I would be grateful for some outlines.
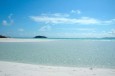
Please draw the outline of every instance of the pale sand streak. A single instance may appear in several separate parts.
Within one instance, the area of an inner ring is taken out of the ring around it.
[[[85,68],[69,67],[62,67],[50,66],[36,65],[28,64],[20,63],[8,62],[0,61],[0,76],[115,76],[115,69],[103,69],[95,68],[91,70],[89,68]]]
[[[12,38],[0,38],[0,42],[45,42],[49,41],[53,41],[55,40],[43,39],[24,39]]]

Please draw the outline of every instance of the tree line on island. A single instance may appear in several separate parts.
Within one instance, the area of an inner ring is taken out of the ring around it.
[[[45,36],[37,35],[39,36],[32,37],[35,38],[48,38]],[[115,39],[115,37],[104,37],[101,39]],[[13,37],[3,36],[5,35],[0,35],[0,38],[11,38]]]
[[[32,37],[35,38],[46,38],[48,37],[44,36],[39,35],[39,36]],[[0,38],[10,38],[12,37],[8,37],[6,36],[0,35]]]
[[[48,38],[46,36],[42,36],[38,35],[40,36],[36,36],[33,38]]]

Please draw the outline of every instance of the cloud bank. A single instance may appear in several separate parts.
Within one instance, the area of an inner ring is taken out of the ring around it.
[[[88,17],[75,18],[61,17],[57,17],[43,16],[30,16],[31,19],[36,22],[41,22],[45,23],[49,24],[47,23],[56,24],[81,24],[85,25],[90,24],[102,25],[106,25],[115,24],[115,19],[107,20],[105,21],[94,18]]]

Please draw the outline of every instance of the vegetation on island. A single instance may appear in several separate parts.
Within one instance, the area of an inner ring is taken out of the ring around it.
[[[0,38],[8,38],[8,37],[1,35],[0,34]]]
[[[45,36],[36,36],[33,38],[48,38]]]

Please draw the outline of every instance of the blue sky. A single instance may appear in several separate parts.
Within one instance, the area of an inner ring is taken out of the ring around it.
[[[50,38],[74,38],[79,37],[77,38],[84,37],[115,37],[115,0],[0,0],[0,34],[3,35],[13,37],[33,37],[37,35],[44,35]]]

